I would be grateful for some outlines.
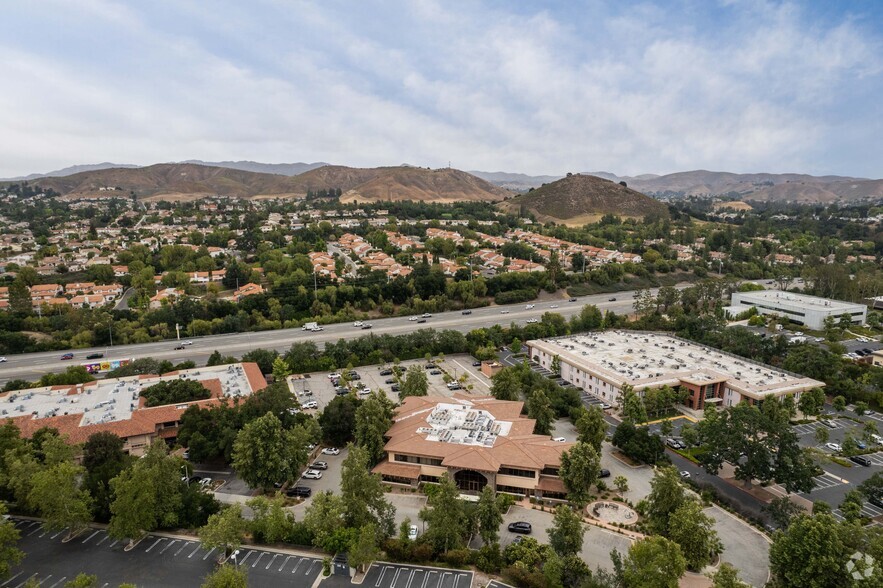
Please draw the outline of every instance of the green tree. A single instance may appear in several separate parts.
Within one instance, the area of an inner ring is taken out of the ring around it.
[[[110,481],[129,465],[131,457],[123,451],[124,442],[120,437],[110,431],[104,431],[92,434],[84,445],[83,454],[83,462],[86,472],[83,482],[83,486],[93,498],[93,514],[97,520],[105,522],[110,519],[110,507],[113,497],[110,490]]]
[[[198,535],[202,546],[207,549],[223,549],[224,558],[228,557],[241,546],[248,524],[242,516],[242,510],[240,504],[233,504],[225,507],[219,512],[210,516],[206,525],[199,529]]]
[[[555,511],[552,527],[547,530],[552,548],[559,557],[564,558],[578,555],[582,549],[583,537],[585,530],[581,517],[573,509],[566,505],[559,505]]]
[[[65,583],[63,588],[97,588],[98,584],[98,577],[95,575],[89,575],[84,573],[80,573],[72,580]]]
[[[516,337],[512,341],[510,345],[511,352],[516,354],[521,352],[522,348],[522,343],[520,339]]]
[[[8,296],[10,308],[17,313],[25,315],[31,314],[33,310],[33,306],[30,292],[27,285],[20,279],[16,279],[9,285]]]
[[[671,517],[687,500],[686,492],[680,481],[680,477],[676,468],[672,466],[665,466],[657,469],[651,483],[651,491],[647,498],[647,505],[646,510],[650,526],[658,533],[665,536],[669,535]]]
[[[584,442],[578,442],[568,450],[561,454],[560,476],[568,494],[568,498],[577,505],[585,505],[590,497],[589,488],[597,482],[600,471],[600,456],[593,446]]]
[[[560,356],[555,355],[552,359],[550,366],[550,370],[553,374],[560,375],[561,367],[561,363]]]
[[[384,457],[385,435],[392,425],[393,406],[384,393],[373,391],[358,407],[355,414],[355,443],[367,450],[372,465],[378,462]]]
[[[356,414],[361,403],[352,395],[334,396],[319,415],[318,422],[322,431],[322,436],[325,441],[335,446],[342,446],[352,439],[354,431],[357,427]]]
[[[534,430],[534,434],[543,435],[548,435],[551,433],[553,424],[555,419],[555,412],[547,395],[542,389],[536,389],[529,397],[526,404],[529,417],[535,420]]]
[[[803,414],[809,416],[816,416],[820,413],[825,401],[825,396],[823,391],[818,388],[814,388],[811,390],[801,393],[800,398],[798,403],[798,407]]]
[[[427,502],[428,506],[420,511],[420,518],[428,523],[429,527],[425,536],[431,543],[437,551],[445,553],[452,549],[456,549],[462,547],[467,525],[467,520],[462,502],[459,498],[459,490],[451,478],[444,473],[435,492],[429,496]]]
[[[764,511],[768,513],[774,524],[781,528],[786,528],[794,517],[801,513],[805,513],[804,509],[795,503],[786,496],[781,496],[773,499],[768,505],[764,507]]]
[[[714,556],[722,551],[722,545],[713,527],[714,521],[711,517],[704,513],[700,504],[697,500],[687,500],[671,514],[668,527],[668,537],[679,545],[689,568],[694,571],[698,571],[711,561]]]
[[[867,402],[863,401],[856,401],[854,409],[855,413],[860,416],[865,414],[869,410],[869,406]]]
[[[794,518],[786,530],[775,533],[770,551],[770,564],[772,575],[779,585],[786,587],[817,588],[850,585],[845,570],[845,565],[852,551],[844,534],[849,534],[851,528],[844,528],[829,514],[817,514],[812,516],[800,515]]]
[[[425,371],[420,365],[412,365],[406,372],[400,387],[399,397],[403,399],[409,396],[426,396],[428,392],[428,383]]]
[[[276,357],[273,362],[272,367],[272,374],[275,382],[282,382],[286,381],[287,376],[291,374],[291,370],[287,362],[281,357]]]
[[[496,499],[494,490],[489,484],[483,488],[477,503],[475,515],[480,536],[485,545],[497,543],[499,538],[499,528],[503,521],[503,517]]]
[[[491,390],[492,395],[498,400],[516,401],[521,399],[522,391],[522,381],[516,368],[512,367],[508,367],[500,370],[492,379],[493,384]]]
[[[346,524],[352,528],[360,528],[371,524],[379,534],[378,538],[386,538],[393,534],[395,509],[386,499],[380,475],[371,473],[370,456],[365,448],[349,444],[347,457],[343,461],[341,479],[341,498],[344,506]]]
[[[248,588],[247,574],[246,569],[234,566],[229,564],[224,564],[206,576],[201,588]]]
[[[815,429],[814,433],[814,437],[816,441],[819,445],[824,445],[829,441],[830,435],[828,428],[824,426],[820,426]]]
[[[91,512],[92,500],[87,490],[83,489],[79,484],[86,469],[69,462],[62,462],[39,472],[34,476],[29,503],[39,505],[40,514],[44,517],[46,529],[55,530],[69,529],[67,539],[74,536],[88,526],[92,519]]]
[[[18,541],[21,535],[11,520],[5,519],[6,509],[5,503],[0,500],[0,580],[6,579],[12,567],[20,563],[25,554],[18,548]]]
[[[232,463],[238,474],[251,486],[269,490],[275,482],[295,480],[300,469],[307,463],[308,457],[306,446],[309,442],[309,435],[303,427],[297,426],[289,430],[284,429],[278,417],[272,413],[268,413],[246,424],[238,434],[233,446]]]
[[[863,507],[864,497],[860,491],[856,489],[853,489],[848,491],[840,505],[840,510],[847,522],[855,522],[861,520],[861,511]]]
[[[624,421],[628,421],[634,424],[645,423],[648,419],[647,412],[643,400],[634,390],[630,385],[623,385],[621,395],[622,416]]]
[[[342,499],[329,491],[315,495],[310,505],[306,510],[303,522],[314,538],[314,545],[328,551],[335,551],[340,538],[345,534],[345,509]]]
[[[377,542],[377,530],[370,522],[360,528],[356,540],[348,554],[349,558],[349,564],[360,571],[364,571],[366,567],[377,558],[380,552]]]
[[[727,562],[722,562],[718,570],[709,576],[713,583],[711,588],[750,588],[750,586],[739,579],[738,572],[736,568]]]
[[[627,556],[622,560],[620,574],[625,588],[677,588],[679,580],[686,570],[686,561],[677,544],[661,536],[652,536],[636,542],[630,547]]]
[[[575,423],[575,427],[578,433],[578,441],[587,443],[594,447],[597,453],[601,452],[602,443],[606,437],[607,428],[607,424],[604,420],[604,415],[600,408],[595,405],[588,409],[581,409]]]
[[[294,525],[293,515],[284,509],[284,499],[278,495],[272,498],[261,496],[254,497],[245,503],[252,510],[253,516],[249,526],[256,540],[269,543],[276,543],[287,539],[290,535]]]
[[[623,497],[624,493],[629,490],[629,486],[628,481],[626,477],[622,475],[617,475],[613,481],[614,486],[620,494],[620,497]]]
[[[832,403],[834,410],[838,412],[843,412],[846,407],[846,400],[844,396],[840,395],[834,397]]]

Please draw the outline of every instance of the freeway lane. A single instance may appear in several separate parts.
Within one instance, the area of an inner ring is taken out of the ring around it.
[[[369,331],[356,328],[350,322],[325,325],[323,331],[316,333],[293,329],[228,334],[189,338],[195,343],[183,350],[175,350],[176,340],[98,348],[70,350],[75,356],[72,361],[59,361],[63,351],[10,355],[7,363],[0,364],[0,383],[15,379],[35,380],[46,373],[63,371],[70,365],[80,365],[89,353],[104,353],[105,359],[136,358],[149,357],[176,362],[191,360],[202,366],[215,349],[223,354],[239,357],[252,349],[263,348],[285,351],[296,341],[310,341],[320,344],[345,338],[351,338],[373,334],[385,334],[398,335],[411,332],[418,328],[450,329],[465,332],[478,328],[515,323],[523,324],[529,318],[540,318],[544,312],[556,312],[568,318],[579,313],[584,305],[594,304],[603,312],[609,310],[619,314],[632,313],[634,291],[621,292],[580,297],[574,303],[565,298],[560,300],[486,307],[473,309],[469,316],[456,311],[435,314],[426,323],[418,324],[405,317],[382,318],[369,321],[374,327]],[[676,288],[685,289],[690,284],[679,284]],[[533,304],[534,308],[528,309],[526,304]]]

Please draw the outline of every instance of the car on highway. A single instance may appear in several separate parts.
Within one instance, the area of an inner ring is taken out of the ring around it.
[[[577,302],[577,298],[575,297],[571,297],[569,300],[569,302]]]
[[[555,309],[559,308],[559,305],[555,304],[551,304],[549,308],[551,308]]]
[[[317,401],[313,400],[314,401],[308,401],[302,404],[302,408],[307,410],[312,409],[317,409],[318,405]]]
[[[307,498],[311,496],[312,490],[310,487],[302,486],[296,486],[291,488],[286,491],[286,496],[290,497]]]
[[[186,346],[190,346],[193,345],[193,341],[191,340],[185,340],[182,344]]]
[[[410,525],[409,528],[408,535],[408,539],[412,541],[416,540],[418,536],[418,527],[415,525]]]
[[[310,469],[319,470],[327,470],[328,466],[327,462],[323,461],[317,461],[310,465]]]
[[[60,358],[60,360],[70,360],[74,358],[74,354],[72,353],[64,353]]]
[[[612,297],[607,300],[610,302],[612,302],[617,300],[617,298],[616,297]]]
[[[178,345],[174,347],[174,350],[182,350],[186,349],[184,345]]]
[[[429,313],[423,313],[421,316],[421,318],[430,318],[433,316]]]
[[[366,324],[361,327],[362,330],[368,330],[372,328],[372,325],[370,324]]]
[[[523,534],[531,534],[532,530],[532,526],[529,522],[521,521],[517,521],[509,524],[507,528],[509,532]]]
[[[8,361],[6,357],[2,356],[0,356],[0,363],[3,363]]]
[[[834,452],[838,452],[842,451],[842,449],[841,445],[833,442],[825,443],[825,447],[830,450]]]
[[[416,316],[412,316],[407,319],[410,321],[417,321],[418,319],[418,317]]]
[[[354,327],[361,327],[365,324],[361,321],[355,321],[353,324]]]
[[[321,453],[327,455],[339,455],[340,451],[338,448],[334,447],[325,447],[327,448],[323,448]]]
[[[322,478],[322,474],[320,471],[309,469],[302,475],[303,480],[304,479],[317,480]]]
[[[500,314],[509,314],[510,312],[509,310],[505,309],[500,311]]]
[[[525,306],[525,309],[529,310],[535,308],[535,305],[533,304],[529,304]]]
[[[535,324],[539,322],[539,320],[535,318],[529,318],[531,319],[527,319],[526,323],[531,324]]]
[[[419,324],[422,323],[426,323],[427,321],[426,319],[422,318],[421,318],[417,320],[418,325]]]
[[[470,310],[463,310],[461,314],[464,315],[471,315],[472,313],[472,311]]]
[[[86,359],[99,359],[104,357],[103,353],[97,352],[99,353],[93,353],[86,355]]]

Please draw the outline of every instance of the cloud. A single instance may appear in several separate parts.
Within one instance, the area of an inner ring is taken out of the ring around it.
[[[16,7],[10,16],[12,33],[0,41],[0,78],[8,81],[0,97],[0,176],[13,175],[96,161],[144,163],[186,159],[320,160],[366,166],[408,163],[441,167],[449,160],[458,168],[550,173],[604,169],[624,174],[704,168],[734,171],[791,171],[877,175],[881,166],[879,97],[883,64],[879,30],[852,13],[816,15],[796,4],[767,2],[687,3],[557,6],[525,12],[512,10],[507,4],[412,2],[366,4],[263,2],[248,11],[235,2],[217,2],[208,13],[202,3],[165,1],[142,8],[97,0],[84,4],[55,3],[48,18],[46,5]],[[50,42],[26,32],[40,29]]]

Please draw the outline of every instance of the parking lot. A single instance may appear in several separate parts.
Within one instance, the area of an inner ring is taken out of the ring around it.
[[[398,564],[382,562],[376,562],[371,565],[361,585],[365,588],[470,588],[473,580],[473,572],[469,571]]]
[[[207,574],[213,571],[219,552],[215,549],[203,549],[198,540],[149,535],[128,552],[124,551],[126,542],[110,538],[104,529],[89,529],[67,543],[61,542],[68,530],[50,532],[43,528],[40,522],[12,517],[21,535],[19,546],[27,555],[22,563],[13,568],[8,579],[0,585],[4,588],[18,588],[32,578],[45,588],[61,587],[80,573],[93,574],[99,577],[99,586],[115,586],[126,581],[142,587],[190,587],[200,585]],[[240,549],[238,564],[247,570],[250,587],[287,585],[303,588],[311,587],[323,568],[320,558],[246,547]]]

